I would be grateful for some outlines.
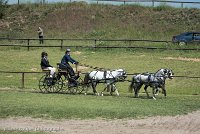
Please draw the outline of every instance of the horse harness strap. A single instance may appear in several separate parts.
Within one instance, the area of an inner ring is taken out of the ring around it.
[[[106,79],[107,73],[107,71],[104,71],[104,72],[103,76],[104,74],[104,79]]]

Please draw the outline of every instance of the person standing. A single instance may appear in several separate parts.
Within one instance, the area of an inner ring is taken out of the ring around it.
[[[40,44],[43,44],[44,43],[43,38],[44,37],[43,30],[40,26],[38,29],[39,40]]]

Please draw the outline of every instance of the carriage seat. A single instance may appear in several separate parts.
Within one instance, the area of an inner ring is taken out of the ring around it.
[[[42,72],[50,73],[50,70],[44,69],[42,69]]]
[[[50,75],[50,70],[44,69],[42,69],[42,72],[46,73],[46,75]]]
[[[61,63],[57,63],[57,70],[60,72],[68,72],[66,68],[65,69]]]

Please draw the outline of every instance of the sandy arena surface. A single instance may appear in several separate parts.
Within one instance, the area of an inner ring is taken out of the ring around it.
[[[151,134],[200,134],[200,111],[195,111],[197,112],[190,113],[186,115],[178,115],[173,117],[169,116],[162,117],[160,116],[154,117],[150,117],[143,119],[128,119],[118,120],[120,119],[112,120],[102,119],[80,120],[58,120],[60,121],[51,120],[39,119],[19,117],[14,118],[0,119],[0,130],[13,130],[36,131],[43,131],[61,134],[107,134],[105,133],[114,134]]]

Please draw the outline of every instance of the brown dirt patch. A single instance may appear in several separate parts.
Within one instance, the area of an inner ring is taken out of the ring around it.
[[[13,130],[36,131],[44,131],[57,133],[62,134],[70,133],[85,134],[93,133],[94,134],[104,134],[102,133],[119,134],[123,133],[130,134],[142,134],[146,133],[151,134],[187,134],[199,134],[200,132],[200,111],[195,111],[197,112],[190,113],[186,115],[178,115],[173,117],[169,116],[163,117],[159,116],[155,117],[151,117],[143,119],[138,119],[110,120],[97,119],[85,120],[63,120],[59,121],[39,119],[27,118],[16,118],[0,119],[0,129],[5,130]]]
[[[76,51],[74,52],[73,53],[73,54],[78,55],[82,54],[81,53],[80,51]]]
[[[167,57],[163,58],[159,58],[161,59],[170,60],[174,60],[187,61],[200,62],[200,58],[191,58],[177,57]]]

